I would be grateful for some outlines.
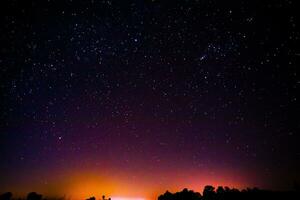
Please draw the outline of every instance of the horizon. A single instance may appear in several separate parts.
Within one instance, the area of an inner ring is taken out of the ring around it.
[[[105,196],[105,199],[118,200],[152,200],[156,199],[167,192],[173,193],[180,192],[186,189],[191,191],[198,192],[202,195],[203,195],[203,193],[204,187],[200,190],[195,190],[191,188],[184,187],[180,189],[171,190],[167,189],[165,191],[155,195],[154,197],[146,197],[138,196],[140,197],[129,195],[125,195],[109,194],[111,195],[104,194],[90,195],[92,194],[83,196],[78,196],[74,198],[74,194],[70,194],[58,195],[59,194],[44,195],[43,193],[37,192],[37,194],[42,194],[43,198],[50,199],[60,199],[62,198],[67,200],[68,199],[72,200],[87,199],[94,197],[95,197],[96,200],[99,199],[103,199],[103,196]],[[245,190],[258,189],[262,191],[279,192],[289,192],[296,191],[296,190],[292,188],[288,190],[273,190],[261,188],[253,187],[240,188],[218,185],[212,185],[209,184],[204,186],[213,186],[216,189],[220,187],[225,188],[233,189],[237,189],[241,192]],[[15,195],[15,193],[11,193],[13,194],[13,199],[26,199],[26,196],[30,193],[25,193],[22,195]],[[2,194],[1,191],[0,194]]]
[[[0,189],[0,193],[8,192],[9,191],[15,193],[16,195],[25,197],[28,193],[33,191],[48,196],[55,196],[59,197],[64,196],[69,197],[72,199],[85,199],[92,196],[96,196],[100,197],[103,195],[108,196],[137,197],[141,197],[147,200],[156,199],[158,195],[163,193],[167,190],[171,192],[179,191],[185,188],[191,189],[195,191],[202,191],[206,185],[221,186],[240,189],[253,188],[257,187],[261,189],[273,189],[278,190],[278,188],[272,188],[254,183],[251,184],[250,179],[244,180],[244,183],[240,180],[237,173],[229,174],[229,172],[223,170],[218,176],[215,174],[209,174],[210,170],[208,170],[206,176],[196,175],[194,171],[186,173],[181,172],[180,176],[175,172],[171,175],[167,175],[170,177],[163,182],[157,183],[154,177],[160,177],[164,175],[161,173],[156,175],[152,174],[148,177],[135,177],[135,179],[130,179],[128,172],[122,175],[120,174],[116,174],[116,178],[101,176],[97,170],[83,171],[81,169],[77,171],[61,171],[62,176],[55,176],[55,179],[47,179],[49,182],[42,182],[43,178],[35,181],[37,182],[26,185],[26,182],[12,183],[12,187],[2,188]],[[293,185],[292,184],[284,189],[291,189]],[[223,180],[215,177],[222,177],[223,175]],[[173,182],[173,184],[168,184],[168,182]],[[205,171],[201,171],[201,173],[205,173]],[[33,174],[29,173],[31,177]],[[112,172],[108,172],[110,175]]]

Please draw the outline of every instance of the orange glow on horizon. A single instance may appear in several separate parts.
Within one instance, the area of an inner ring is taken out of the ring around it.
[[[220,170],[214,174],[211,174],[205,171],[184,171],[180,174],[175,171],[164,172],[159,172],[152,174],[147,171],[137,175],[135,172],[126,172],[122,173],[114,170],[107,172],[84,170],[77,169],[76,171],[68,172],[63,172],[59,178],[55,177],[49,177],[49,181],[46,185],[41,185],[37,183],[38,187],[27,185],[26,192],[24,187],[20,190],[24,196],[25,194],[32,191],[35,191],[46,196],[65,196],[65,197],[73,200],[86,199],[93,196],[97,199],[101,199],[103,194],[104,195],[112,200],[153,200],[167,191],[174,192],[180,191],[185,188],[202,193],[204,185],[213,185],[214,187],[223,186],[235,187],[236,188],[241,189],[247,186],[252,186],[243,177],[239,177],[235,172],[229,172],[224,170]]]
[[[122,197],[114,196],[110,198],[112,199],[110,200],[145,200],[145,198],[137,197]]]

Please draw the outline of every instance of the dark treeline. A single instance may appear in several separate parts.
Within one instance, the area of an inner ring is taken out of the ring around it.
[[[233,188],[225,187],[221,187],[221,186],[216,189],[212,186],[207,185],[204,189],[202,194],[184,188],[181,192],[171,193],[168,191],[158,197],[158,200],[299,200],[300,198],[299,191],[277,191],[261,190],[257,188],[240,190]]]
[[[12,193],[10,192],[6,192],[8,193],[5,193],[1,195],[0,196],[0,200],[65,200],[67,199],[63,196],[64,197],[50,197],[52,198],[46,197],[42,197],[44,196],[35,192],[32,192],[28,193],[27,197],[23,198],[14,198]]]
[[[299,190],[289,191],[277,191],[263,190],[256,188],[240,190],[233,188],[219,186],[217,189],[215,187],[207,185],[204,189],[202,193],[196,192],[192,190],[184,189],[180,192],[172,193],[168,191],[158,197],[158,200],[300,200],[300,194]],[[1,195],[0,196],[0,200],[15,200],[13,199],[22,200],[66,200],[66,197],[56,198],[45,198],[40,194],[35,193],[37,192],[32,192],[28,194],[26,198],[13,198],[13,195],[10,191]],[[87,200],[97,200],[94,196],[86,199]],[[110,200],[110,198],[106,199],[104,195],[101,200]]]

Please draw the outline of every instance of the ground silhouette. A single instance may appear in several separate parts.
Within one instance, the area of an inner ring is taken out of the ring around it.
[[[209,185],[204,188],[202,195],[198,192],[195,192],[184,188],[181,192],[171,193],[168,191],[158,197],[158,200],[300,200],[300,195],[299,191],[277,191],[261,190],[257,188],[248,189],[240,190],[233,188],[219,186],[216,190],[215,187]]]
[[[220,186],[216,188],[210,185],[206,185],[202,193],[187,189],[186,188],[179,192],[172,193],[168,191],[158,197],[158,200],[300,200],[300,191],[296,188],[292,191],[277,191],[263,190],[256,188],[250,188],[239,190],[234,188],[224,187]],[[0,200],[61,200],[65,200],[65,197],[57,198],[51,198],[43,197],[42,195],[35,192],[30,192],[26,198],[14,198],[12,192],[8,192],[0,195]],[[103,194],[103,196],[97,200],[101,200],[111,200],[110,198],[106,198]],[[90,197],[85,200],[96,200],[98,199],[95,197]]]

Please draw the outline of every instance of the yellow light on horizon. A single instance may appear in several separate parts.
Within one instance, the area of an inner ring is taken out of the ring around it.
[[[111,197],[111,200],[147,200],[145,198],[137,197],[122,197],[114,196],[116,197]]]

